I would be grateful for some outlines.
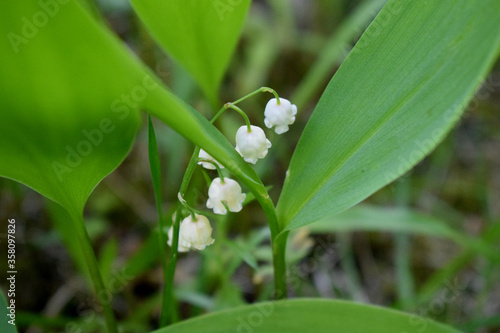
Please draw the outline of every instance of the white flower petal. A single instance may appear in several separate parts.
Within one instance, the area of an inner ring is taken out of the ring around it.
[[[195,214],[195,220],[193,220],[191,214],[187,217],[181,222],[180,229],[180,234],[182,238],[182,244],[187,247],[194,248],[199,250],[203,250],[207,246],[213,244],[214,240],[211,236],[212,229],[208,220],[205,216],[201,215]]]
[[[199,153],[198,158],[206,161],[198,161],[198,165],[202,165],[203,168],[211,170],[215,170],[217,168],[212,163],[216,163],[221,169],[225,167],[222,165],[212,157],[212,156],[202,149],[200,149]]]
[[[278,134],[282,134],[288,131],[289,130],[289,126],[287,125],[279,125],[275,127],[275,132]]]
[[[265,117],[264,122],[269,129],[275,126],[275,133],[280,134],[284,133],[289,130],[287,126],[293,124],[295,120],[295,116],[297,112],[297,107],[284,98],[280,98],[280,104],[278,105],[276,98],[272,98],[267,104],[264,113]]]
[[[178,247],[178,252],[188,252],[189,250],[189,246],[184,245],[184,243],[182,239],[181,234],[179,234]],[[170,227],[168,230],[167,235],[168,233],[168,239],[167,244],[171,247],[172,247],[173,237],[173,227]]]
[[[251,125],[251,132],[248,132],[247,126],[241,126],[238,130],[236,134],[236,149],[244,159],[246,161],[250,163],[255,164],[259,158],[264,158],[267,154],[267,150],[271,147],[271,143],[267,139],[263,130],[259,127]]]
[[[266,148],[271,148],[272,146],[272,142],[271,144],[270,140],[266,139]],[[266,153],[267,155],[267,152]]]
[[[226,205],[230,212],[239,212],[242,208],[242,203],[247,195],[242,193],[242,190],[239,184],[235,181],[229,178],[225,177],[224,182],[219,178],[215,178],[210,185],[208,193],[209,197],[207,201],[207,208],[212,209],[215,214],[225,215],[227,212]]]

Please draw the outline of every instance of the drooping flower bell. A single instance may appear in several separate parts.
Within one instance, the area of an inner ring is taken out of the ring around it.
[[[203,168],[211,170],[215,170],[217,168],[212,164],[215,163],[222,169],[225,167],[212,157],[212,156],[202,149],[200,149],[198,157],[201,161],[198,162],[199,165],[202,165]]]
[[[251,125],[251,129],[249,133],[247,126],[243,126],[239,128],[236,134],[236,149],[244,159],[246,161],[250,163],[255,164],[257,160],[265,157],[268,153],[268,149],[272,146],[271,142],[267,139],[263,130],[259,127]]]
[[[246,194],[242,193],[242,190],[239,184],[234,180],[224,177],[223,181],[219,178],[215,178],[210,185],[208,193],[209,197],[206,204],[208,209],[212,209],[215,214],[225,215],[227,212],[226,205],[230,212],[238,212],[242,210],[242,204],[246,197]]]
[[[181,223],[180,228],[180,239],[182,239],[182,246],[190,248],[194,248],[198,250],[203,250],[207,246],[213,244],[214,240],[211,236],[212,230],[209,221],[206,217],[202,215],[195,214],[195,219],[190,215],[184,219]]]
[[[295,116],[297,113],[297,107],[289,101],[283,98],[279,99],[280,103],[279,106],[276,98],[272,98],[266,105],[264,113],[265,117],[264,122],[266,127],[271,128],[275,125],[275,133],[280,134],[287,132],[289,129],[289,125],[293,124],[295,120]]]
[[[182,242],[182,236],[179,232],[178,248],[178,252],[187,252],[189,251],[189,247],[184,246]],[[172,247],[173,237],[173,227],[170,227],[168,230],[168,240],[167,242],[170,247]]]

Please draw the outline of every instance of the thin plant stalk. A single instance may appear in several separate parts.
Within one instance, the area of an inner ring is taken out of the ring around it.
[[[274,236],[272,232],[271,233],[273,256],[274,284],[275,284],[274,298],[278,300],[287,298],[287,277],[286,260],[285,256],[286,252],[286,244],[289,231],[287,231]]]
[[[169,297],[167,293],[166,282],[166,278],[168,274],[167,255],[166,257],[167,246],[164,232],[168,227],[165,222],[161,205],[162,203],[162,198],[161,187],[162,181],[160,163],[157,147],[157,142],[154,127],[152,123],[150,115],[148,113],[148,151],[150,167],[157,210],[159,225],[159,230],[158,237],[160,245],[160,256],[162,264],[164,279],[164,285],[162,295],[162,311],[160,317],[160,325],[162,326],[166,324],[168,316],[168,312],[164,311],[166,307],[165,305],[168,301]]]
[[[83,217],[77,214],[71,214],[74,222],[75,228],[87,266],[89,270],[90,276],[94,285],[96,295],[102,308],[108,333],[118,333],[117,325],[111,305],[112,295],[106,288],[103,282],[96,257],[89,237],[85,225]]]
[[[179,232],[182,207],[183,206],[179,205],[174,214],[173,231],[172,244],[169,257],[167,264],[167,268],[165,278],[164,294],[165,298],[162,309],[162,316],[160,322],[160,328],[166,326],[171,322],[172,318],[171,314],[174,312],[175,302],[173,289],[174,285],[174,280],[176,265],[178,257]]]

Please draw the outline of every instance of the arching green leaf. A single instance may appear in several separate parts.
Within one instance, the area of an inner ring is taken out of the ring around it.
[[[437,323],[432,320],[378,307],[342,301],[323,299],[296,299],[284,301],[259,303],[224,311],[217,312],[191,319],[153,332],[153,333],[230,332],[263,332],[312,333],[324,332],[377,333],[398,332],[415,333],[419,332],[440,333],[454,333],[459,332],[452,328]]]
[[[69,1],[38,2],[33,0],[1,4],[0,35],[8,37],[0,39],[0,71],[2,75],[0,82],[0,157],[0,175],[21,182],[61,205],[71,212],[81,212],[88,196],[101,179],[118,166],[128,153],[139,125],[136,97],[147,89],[142,85],[152,81],[135,61],[111,35],[104,32],[75,1]]]
[[[355,46],[324,92],[303,133],[293,156],[277,208],[281,227],[290,229],[305,225],[347,209],[406,172],[433,149],[457,121],[500,50],[500,2],[496,0],[475,1],[471,0],[458,1],[391,0],[382,10]]]
[[[140,121],[137,109],[146,109],[193,142],[208,151],[236,175],[260,198],[267,193],[258,177],[222,134],[197,112],[160,85],[158,80],[107,31],[93,20],[75,1],[52,1],[48,7],[35,0],[1,4],[0,34],[7,37],[0,40],[0,71],[2,75],[0,82],[0,175],[21,182],[61,205],[73,215],[81,213],[87,198],[99,181],[117,167],[128,154]]]

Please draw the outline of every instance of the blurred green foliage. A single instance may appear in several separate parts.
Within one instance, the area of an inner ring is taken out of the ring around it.
[[[322,230],[302,229],[290,239],[289,250],[292,295],[334,297],[391,306],[457,326],[468,332],[495,332],[500,326],[500,271],[497,260],[481,251],[498,253],[500,241],[500,114],[500,67],[498,63],[483,83],[459,124],[434,152],[411,171],[367,200],[377,210],[356,216],[360,228],[343,228],[357,211],[347,212]],[[144,332],[157,326],[161,281],[154,200],[147,155],[147,131],[142,127],[131,153],[117,171],[104,180],[90,196],[85,213],[105,283],[116,286],[115,310],[125,332]],[[331,44],[332,33],[348,30],[336,49],[337,60],[321,69],[327,78],[332,75],[379,7],[346,0],[298,1],[254,1],[228,74],[222,82],[221,94],[224,101],[233,100],[262,85],[272,86],[284,97],[293,96],[312,65]],[[102,323],[94,317],[96,307],[88,293],[82,268],[68,232],[63,230],[64,217],[59,216],[32,191],[9,180],[0,178],[0,221],[15,217],[18,221],[20,287],[18,320],[21,328],[38,327],[47,332],[62,331],[67,322],[75,322],[87,332],[100,331]],[[227,234],[230,240],[216,243],[202,253],[181,255],[176,276],[179,319],[268,298],[272,292],[268,232],[257,228],[266,226],[261,210],[255,202],[249,202],[245,214],[217,218],[215,238],[224,239]],[[207,116],[214,112],[188,73],[163,53],[153,42],[126,1],[102,0],[97,2],[106,22],[176,94]],[[273,137],[273,152],[255,168],[267,185],[272,185],[271,196],[276,200],[293,150],[326,81],[302,98],[303,105],[296,124],[285,137]],[[156,123],[157,136],[164,177],[164,211],[169,215],[175,202],[180,180],[191,150],[191,144],[165,125]],[[198,170],[193,177],[190,201],[202,206],[206,199],[203,189],[206,185],[202,171]],[[230,138],[242,122],[236,116],[228,115],[216,125]],[[265,98],[261,97],[243,104],[252,119],[261,119]],[[431,226],[422,233],[414,219]],[[399,220],[405,227],[394,229]],[[359,8],[368,8],[361,16]]]

